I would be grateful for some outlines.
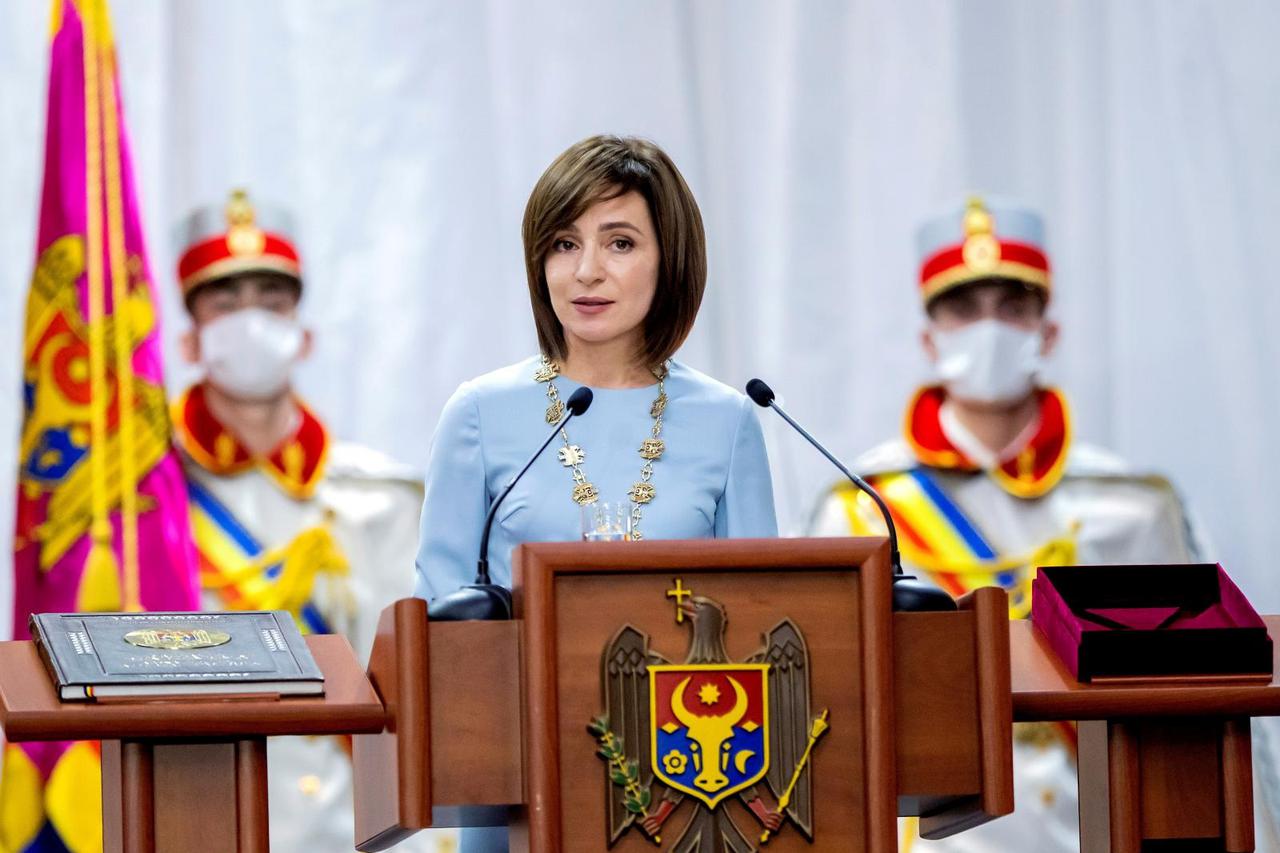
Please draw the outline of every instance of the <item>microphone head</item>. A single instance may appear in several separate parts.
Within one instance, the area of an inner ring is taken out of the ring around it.
[[[753,378],[747,384],[745,389],[748,396],[758,405],[762,407],[768,407],[773,401],[775,397],[773,390],[762,380],[758,378]]]
[[[590,388],[583,386],[574,391],[567,400],[566,405],[569,412],[575,416],[579,416],[586,412],[590,405],[593,399],[593,393]]]
[[[511,591],[496,584],[472,584],[438,598],[428,604],[428,617],[430,621],[494,621],[511,619],[513,611]]]

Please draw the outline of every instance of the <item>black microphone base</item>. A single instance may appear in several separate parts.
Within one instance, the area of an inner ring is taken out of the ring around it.
[[[947,593],[936,587],[922,582],[910,575],[895,575],[893,579],[893,611],[898,612],[948,612],[957,610],[957,604]]]
[[[430,621],[498,621],[511,620],[513,613],[512,593],[509,589],[497,584],[476,584],[463,587],[454,592],[437,598],[428,605],[428,617]]]

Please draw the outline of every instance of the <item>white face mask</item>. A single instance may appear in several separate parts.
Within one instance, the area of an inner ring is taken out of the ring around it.
[[[200,330],[199,337],[202,359],[208,380],[216,387],[232,397],[248,400],[269,400],[287,389],[292,368],[297,361],[303,345],[304,333],[296,321],[262,308],[250,307],[233,312],[211,322]]]
[[[1023,399],[1036,388],[1043,363],[1040,353],[1044,342],[1041,330],[1024,330],[994,319],[985,319],[950,331],[932,330],[932,337],[938,353],[937,373],[951,395],[959,399],[983,403],[1008,403]]]

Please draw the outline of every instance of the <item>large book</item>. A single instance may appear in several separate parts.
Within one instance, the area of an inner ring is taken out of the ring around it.
[[[323,677],[291,616],[286,611],[250,611],[240,612],[53,613],[35,614],[30,617],[31,635],[62,700],[90,700],[117,697],[150,697],[246,694],[323,695]]]

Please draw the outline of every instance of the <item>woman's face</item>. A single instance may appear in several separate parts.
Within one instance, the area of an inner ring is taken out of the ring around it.
[[[574,222],[556,234],[544,264],[553,311],[562,325],[569,352],[584,344],[630,343],[638,350],[643,337],[643,325],[656,291],[660,252],[656,233],[645,198],[633,190],[620,196],[594,203]]]

